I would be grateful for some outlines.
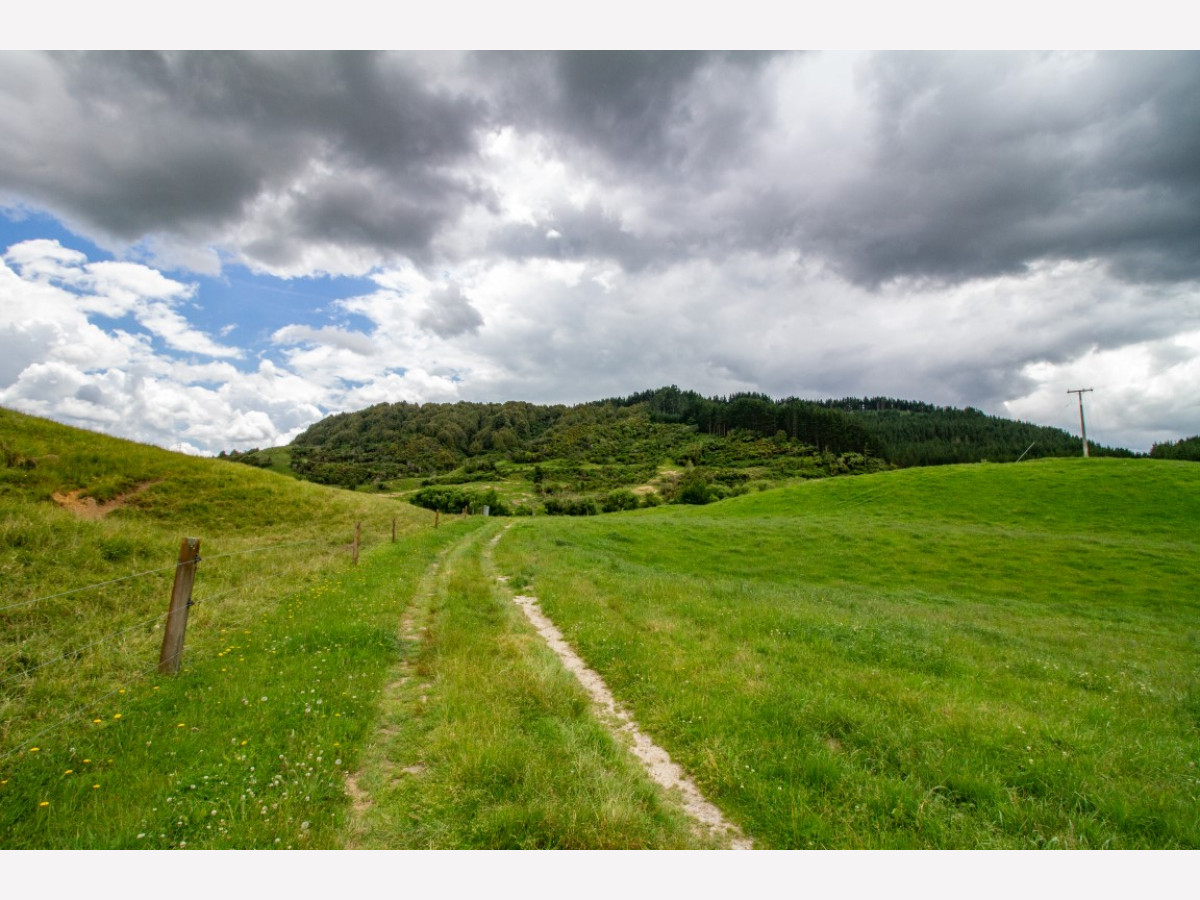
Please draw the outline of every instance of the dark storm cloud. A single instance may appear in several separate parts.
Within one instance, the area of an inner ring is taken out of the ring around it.
[[[4,140],[0,140],[0,191],[126,243],[158,234],[229,250],[274,267],[303,266],[313,245],[360,252],[363,270],[405,257],[424,265],[467,246],[438,241],[470,212],[485,224],[473,243],[505,256],[614,260],[630,272],[741,252],[791,252],[825,264],[858,285],[875,287],[897,278],[949,283],[1025,271],[1036,261],[1099,259],[1118,277],[1142,283],[1200,277],[1200,53],[1029,54],[887,53],[865,56],[854,74],[824,65],[822,55],[591,51],[559,53],[479,53],[460,58],[367,53],[74,53],[1,59],[0,97],[7,96]],[[559,197],[544,220],[521,224],[487,218],[504,209],[503,182],[492,179],[480,151],[485,138],[506,128],[541,139],[570,179],[589,180],[601,194],[579,206]],[[824,95],[837,96],[852,127],[834,127],[811,113]]]
[[[757,75],[774,54],[683,51],[573,51],[556,53],[481,53],[473,59],[480,78],[492,80],[498,120],[541,131],[557,143],[560,152],[594,158],[626,179],[641,174],[661,178],[697,177],[717,165],[731,163],[754,126],[762,127],[764,108],[758,95]]]
[[[655,233],[634,236],[620,209],[608,203],[602,212],[578,212],[570,240],[546,238],[567,214],[531,226],[507,226],[492,237],[492,249],[517,255],[577,258],[591,253],[614,259],[631,271],[693,257],[717,259],[732,251],[791,251],[825,260],[856,284],[875,287],[896,277],[947,283],[1025,272],[1034,261],[1103,259],[1117,276],[1134,281],[1191,279],[1200,275],[1200,103],[1200,53],[1119,53],[1087,55],[960,53],[891,53],[868,56],[858,70],[853,95],[864,125],[858,133],[817,135],[836,162],[823,170],[802,152],[768,163],[782,121],[806,115],[806,93],[821,93],[819,79],[777,103],[768,88],[778,69],[767,56],[733,60],[719,53],[483,54],[474,63],[491,81],[496,121],[539,132],[583,172],[616,189],[634,190],[656,224]]]
[[[796,233],[828,254],[849,278],[868,285],[899,277],[932,278],[951,282],[1023,271],[1034,259],[1107,259],[1116,274],[1139,281],[1200,277],[1200,105],[1194,101],[1200,82],[1200,53],[1115,53],[1069,63],[1057,58],[1015,54],[878,54],[864,70],[874,116],[870,164],[826,205],[810,211],[813,224],[795,223]]]
[[[611,158],[657,166],[671,166],[683,151],[670,140],[672,126],[685,123],[690,114],[680,96],[706,58],[702,54],[686,52],[650,53],[628,52],[584,52],[561,53],[555,57],[554,71],[558,90],[554,106],[565,130],[578,141],[603,149]]]
[[[115,238],[132,242],[154,232],[219,238],[213,229],[238,225],[255,202],[276,202],[297,219],[277,223],[272,256],[286,255],[289,238],[356,244],[409,252],[421,251],[439,227],[456,218],[467,204],[487,199],[461,166],[474,153],[480,104],[431,87],[400,58],[367,53],[271,53],[119,53],[63,54],[28,61],[32,68],[52,69],[62,87],[0,144],[0,188],[19,198],[44,205]],[[393,197],[364,196],[360,186],[367,179],[386,186]]]

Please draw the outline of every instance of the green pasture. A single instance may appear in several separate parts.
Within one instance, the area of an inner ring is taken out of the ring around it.
[[[1099,459],[917,469],[820,480],[695,507],[665,507],[583,518],[440,516],[391,496],[326,488],[239,463],[191,458],[0,411],[0,848],[683,848],[709,845],[593,716],[584,695],[512,606],[511,590],[532,593],[621,702],[757,846],[771,848],[1195,848],[1200,846],[1200,541],[1200,468],[1185,462]],[[181,674],[155,672],[176,556],[183,536],[203,542]],[[102,518],[78,514],[87,499],[112,506]],[[360,564],[350,562],[356,524],[362,523]]]
[[[549,615],[646,728],[697,780],[704,792],[762,846],[781,848],[1171,848],[1200,846],[1200,491],[1200,469],[1189,464],[1111,459],[917,469],[820,481],[692,509],[658,509],[586,520],[519,520],[496,550],[497,565],[540,598]]]
[[[240,464],[184,457],[0,410],[0,824],[0,849],[233,849],[377,847],[699,847],[691,827],[591,714],[581,690],[525,626],[486,567],[477,535],[489,519],[434,515],[395,499],[317,486]],[[202,539],[181,673],[159,676],[156,667],[179,543],[185,535]],[[102,518],[84,518],[53,500],[73,491],[118,505]],[[351,540],[361,522],[361,562],[351,563]],[[365,806],[352,797],[352,783],[371,790]],[[406,615],[421,623],[416,637],[405,634]]]

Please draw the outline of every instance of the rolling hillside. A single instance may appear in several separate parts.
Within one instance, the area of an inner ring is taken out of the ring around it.
[[[1200,468],[1186,462],[1134,459],[1050,460],[886,470],[851,478],[816,478],[709,503],[645,508],[595,518],[445,516],[442,520],[393,496],[337,490],[227,461],[194,459],[0,411],[0,847],[13,848],[526,847],[705,847],[668,796],[649,783],[514,606],[513,594],[531,594],[622,704],[758,848],[1200,848],[1200,608],[1195,574],[1200,568]],[[204,542],[181,675],[154,672],[176,552],[184,535]],[[355,523],[363,522],[361,564],[350,563]],[[628,421],[630,438],[668,434]]]
[[[1081,456],[1081,440],[1060,430],[986,415],[975,409],[960,410],[885,398],[846,399],[834,401],[775,400],[757,393],[708,398],[674,386],[575,406],[541,406],[528,403],[381,404],[361,411],[334,415],[312,425],[288,447],[227,454],[230,459],[327,484],[384,491],[443,488],[416,496],[415,503],[447,511],[486,506],[501,514],[588,514],[666,503],[699,504],[800,479],[867,473],[893,467]],[[1128,451],[1093,445],[1093,456],[1134,456]],[[473,485],[469,490],[444,491],[450,485]]]
[[[721,808],[764,847],[856,848],[1199,847],[1200,838],[1200,617],[1199,572],[1200,469],[1187,463],[1083,459],[899,470],[854,478],[817,481],[698,508],[665,508],[597,520],[520,520],[497,548],[497,563],[525,592],[534,594],[568,639]]]

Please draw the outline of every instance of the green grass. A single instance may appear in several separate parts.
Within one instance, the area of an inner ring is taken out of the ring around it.
[[[584,696],[497,586],[490,557],[518,589],[533,594],[641,724],[760,847],[1041,847],[1194,848],[1200,845],[1200,541],[1200,469],[1188,463],[1102,460],[952,467],[818,481],[696,508],[667,508],[586,519],[492,520],[433,515],[394,498],[320,487],[240,464],[193,459],[0,411],[0,848],[691,847],[699,839],[590,712]],[[176,554],[184,535],[203,540],[181,675],[154,673]],[[69,492],[121,505],[102,519],[83,519],[51,499]],[[364,523],[361,564],[351,566],[349,544],[357,521]],[[370,797],[356,809],[348,784]],[[513,527],[490,552],[502,523]]]
[[[0,479],[0,848],[17,849],[448,847],[696,847],[690,826],[590,713],[585,697],[500,593],[486,569],[479,529],[497,527],[495,520],[444,516],[435,530],[431,513],[390,498],[320,487],[240,464],[187,458],[0,410],[4,456]],[[181,674],[161,677],[155,671],[176,555],[182,536],[200,536],[202,543]],[[101,520],[83,519],[51,499],[73,490],[124,503]],[[401,779],[382,749],[421,761],[428,777]],[[347,791],[353,782],[371,788],[370,811],[356,814]],[[364,525],[361,565],[351,566],[349,541],[359,521]],[[428,628],[423,641],[406,636],[400,623],[409,613]],[[411,670],[420,680],[398,692],[395,672]]]
[[[693,774],[706,794],[763,846],[782,848],[1200,847],[1200,622],[1196,572],[1200,570],[1200,469],[1183,463],[1093,460],[915,470],[817,482],[701,508],[646,511],[592,521],[521,521],[497,549],[497,563],[537,593],[548,613],[654,737]]]
[[[422,569],[439,547],[475,524],[464,522],[374,549],[358,566],[313,577],[304,588],[272,597],[251,615],[231,616],[219,607],[196,606],[188,637],[187,662],[179,677],[149,675],[87,707],[87,714],[58,726],[5,761],[0,807],[0,843],[7,848],[340,848],[346,813],[345,778],[375,722],[384,673],[400,652],[395,623]],[[47,710],[49,719],[60,715],[61,708]]]
[[[679,848],[703,846],[679,810],[667,804],[632,757],[594,718],[582,688],[529,628],[520,612],[489,575],[481,543],[500,526],[493,524],[452,548],[437,579],[430,579],[416,625],[426,632],[414,655],[393,673],[383,730],[368,754],[358,784],[372,799],[353,832],[353,846],[371,848],[443,849],[552,849]]]
[[[421,560],[475,524],[448,519],[436,532],[427,513],[392,500],[326,489],[236,464],[194,459],[0,410],[5,465],[0,470],[0,832],[3,847],[268,846],[334,845],[345,798],[332,761],[347,762],[374,720],[379,678],[396,656],[395,626],[406,597],[406,565],[422,571]],[[155,673],[176,556],[183,536],[199,536],[202,542],[181,676],[170,678]],[[127,502],[101,520],[83,519],[51,499],[72,490]],[[356,522],[363,522],[362,566],[352,568],[349,550]],[[294,781],[301,777],[314,788],[301,794]],[[394,518],[400,543],[389,543]],[[316,715],[302,711],[320,698]],[[399,556],[385,566],[383,553]]]

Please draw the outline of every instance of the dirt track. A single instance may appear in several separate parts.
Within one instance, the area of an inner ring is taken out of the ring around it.
[[[566,669],[574,674],[591,698],[599,718],[619,735],[625,736],[632,741],[631,750],[642,763],[653,780],[669,791],[675,789],[681,794],[684,811],[694,819],[700,827],[727,842],[730,849],[744,850],[753,848],[752,842],[734,825],[726,820],[720,810],[704,798],[700,791],[679,766],[671,760],[669,754],[640,729],[629,712],[619,705],[599,674],[588,667],[567,642],[561,632],[543,612],[535,597],[517,594],[513,599],[548,646],[559,658]],[[503,535],[503,531],[491,543],[492,547]],[[497,576],[502,583],[507,580],[506,576]]]

